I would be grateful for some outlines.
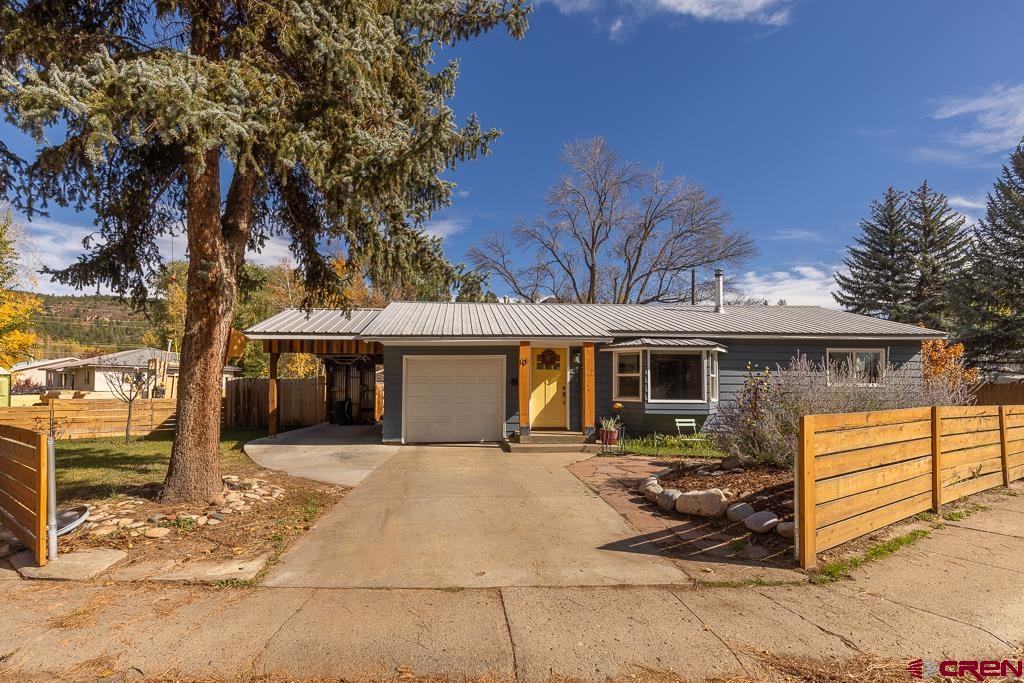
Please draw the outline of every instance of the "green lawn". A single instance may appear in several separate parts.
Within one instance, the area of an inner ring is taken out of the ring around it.
[[[91,439],[58,441],[56,445],[56,470],[57,493],[59,501],[87,500],[110,497],[139,491],[143,486],[162,483],[167,470],[173,435],[169,432],[159,432],[150,436],[134,439],[126,445],[122,439]],[[231,472],[251,466],[241,449],[245,442],[265,435],[265,430],[231,430],[223,432],[220,443],[222,472]]]
[[[648,435],[637,437],[628,437],[622,440],[622,445],[625,452],[643,455],[715,458],[723,458],[726,454],[716,448],[710,440],[704,439],[697,441],[689,440],[685,437],[681,437],[673,435]]]

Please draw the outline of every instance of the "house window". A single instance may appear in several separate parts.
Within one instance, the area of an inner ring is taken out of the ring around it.
[[[691,352],[651,352],[649,364],[650,382],[650,401],[686,401],[699,402],[705,400],[705,386],[703,373],[704,363],[704,354]]]
[[[639,400],[641,396],[641,361],[639,352],[615,352],[614,357],[615,366],[613,396],[614,400]]]
[[[870,385],[878,383],[882,377],[884,365],[884,349],[827,349],[828,380],[829,384],[840,383],[852,381],[858,384]]]
[[[719,401],[719,380],[718,357],[718,351],[712,351],[710,357],[710,401]]]

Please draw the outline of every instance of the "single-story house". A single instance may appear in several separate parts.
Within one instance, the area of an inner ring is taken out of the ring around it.
[[[61,358],[24,361],[15,364],[10,368],[15,384],[25,384],[35,387],[44,387],[47,381],[46,370],[53,367],[58,367],[64,364],[80,360],[76,357],[61,357]]]
[[[524,442],[537,430],[562,430],[592,435],[600,417],[612,415],[612,404],[622,403],[621,413],[627,433],[675,433],[675,418],[691,417],[703,422],[737,394],[751,370],[773,368],[803,354],[815,361],[846,362],[868,372],[882,372],[888,364],[920,370],[921,340],[945,337],[940,331],[814,306],[725,306],[719,281],[717,304],[705,306],[677,305],[395,302],[382,309],[284,311],[245,331],[250,339],[261,339],[271,356],[271,383],[276,388],[277,357],[282,351],[320,354],[328,368],[328,402],[331,398],[333,369],[361,361],[365,367],[383,364],[385,389],[382,439],[390,443],[496,441],[516,434]],[[271,432],[276,431],[276,391],[271,391]]]
[[[140,371],[154,373],[154,385],[158,390],[157,396],[172,398],[176,396],[179,354],[149,347],[128,350],[47,366],[45,388],[49,391],[72,391],[94,398],[109,398],[113,396],[110,384],[119,382],[119,377],[126,372]],[[241,373],[241,368],[229,365],[224,368],[222,382]]]

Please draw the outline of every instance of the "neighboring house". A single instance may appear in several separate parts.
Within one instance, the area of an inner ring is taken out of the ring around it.
[[[54,365],[46,370],[46,389],[87,394],[95,398],[108,398],[112,396],[111,384],[119,382],[123,373],[136,371],[153,372],[156,376],[155,386],[162,388],[164,396],[170,398],[176,395],[179,354],[152,348],[138,348]],[[232,366],[225,366],[222,381],[239,374],[242,369]]]
[[[592,433],[600,417],[612,415],[612,404],[619,402],[628,433],[675,433],[674,418],[695,417],[702,421],[715,414],[720,402],[733,399],[750,372],[786,364],[795,356],[852,363],[871,372],[882,372],[887,364],[920,370],[921,340],[945,337],[942,332],[814,306],[723,306],[596,304],[401,303],[380,310],[358,309],[350,314],[338,310],[284,311],[246,331],[247,337],[263,340],[274,370],[280,352],[306,352],[321,355],[328,367],[328,390],[334,363],[382,363],[386,386],[382,437],[389,442],[493,441],[518,432],[525,441],[533,430],[565,430]],[[717,301],[722,302],[720,277]]]
[[[60,358],[18,362],[11,367],[11,371],[15,384],[27,384],[36,387],[42,387],[46,385],[47,381],[46,373],[47,369],[79,360],[75,357],[64,357]]]

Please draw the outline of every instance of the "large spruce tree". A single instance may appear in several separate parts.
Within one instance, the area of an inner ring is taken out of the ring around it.
[[[919,188],[910,193],[908,201],[908,222],[914,268],[907,321],[920,323],[931,329],[950,330],[954,323],[953,306],[950,296],[952,286],[962,274],[971,240],[969,232],[964,229],[966,218],[951,208],[945,195],[934,191],[925,180]]]
[[[848,270],[848,274],[836,273],[834,277],[840,289],[833,294],[836,301],[849,311],[904,322],[909,321],[910,296],[914,274],[914,264],[907,216],[906,195],[890,186],[880,199],[872,202],[869,217],[860,222],[861,234],[856,240],[857,246],[851,246],[843,262]]]
[[[502,25],[516,38],[523,35],[529,10],[524,0],[162,0],[102,1],[0,0],[0,101],[9,120],[37,139],[36,159],[19,159],[0,142],[0,190],[31,217],[49,202],[95,212],[95,229],[79,262],[53,275],[57,281],[81,288],[104,284],[141,302],[160,267],[157,239],[184,231],[189,259],[177,430],[163,495],[166,500],[207,500],[221,489],[218,448],[221,368],[246,248],[259,248],[274,234],[286,235],[310,292],[343,292],[343,285],[320,250],[326,240],[344,244],[349,260],[382,272],[415,271],[432,266],[431,250],[418,225],[449,200],[452,186],[439,175],[459,162],[483,154],[499,132],[481,129],[474,117],[457,126],[447,101],[453,96],[458,64],[434,65],[435,50]]]
[[[953,292],[960,320],[959,335],[966,348],[969,361],[976,366],[991,369],[1010,364],[1024,364],[1024,142],[1011,155],[987,200],[986,214],[977,227],[965,276],[955,286]]]

